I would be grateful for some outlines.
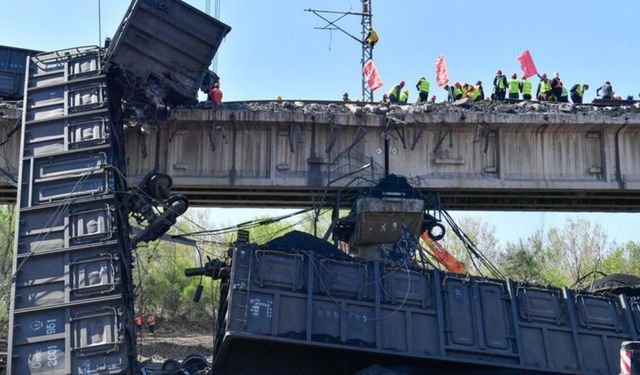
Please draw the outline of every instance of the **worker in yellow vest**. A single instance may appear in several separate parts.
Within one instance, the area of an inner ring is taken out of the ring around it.
[[[469,84],[469,88],[466,94],[466,96],[474,102],[480,100],[480,91],[477,87],[470,85]]]
[[[369,27],[367,36],[365,38],[365,43],[369,45],[372,49],[375,45],[379,40],[379,38],[375,30],[371,27]]]
[[[453,89],[453,98],[454,100],[458,100],[462,98],[463,95],[462,88],[459,82],[455,82]]]
[[[402,81],[390,89],[388,93],[389,98],[389,102],[393,104],[398,103],[401,93],[402,88],[405,86],[405,81]]]
[[[408,90],[404,90],[400,95],[399,101],[400,102],[398,103],[403,105],[408,103],[409,95],[409,94]]]
[[[519,99],[519,89],[520,83],[517,79],[517,74],[513,72],[511,79],[508,83],[509,99]]]
[[[427,77],[421,77],[417,84],[416,83],[416,87],[419,93],[419,97],[418,102],[427,102],[429,98],[430,83],[429,82],[426,78]]]
[[[551,84],[546,74],[544,72],[540,78],[540,81],[537,92],[537,99],[540,101],[555,101],[555,95],[553,95]]]
[[[531,100],[532,98],[532,83],[525,77],[523,77],[521,82],[520,83],[520,91],[522,94],[523,100]]]
[[[492,99],[499,100],[504,100],[505,98],[506,91],[507,85],[507,81],[501,70],[498,70],[495,77],[493,82],[494,86],[494,98]]]

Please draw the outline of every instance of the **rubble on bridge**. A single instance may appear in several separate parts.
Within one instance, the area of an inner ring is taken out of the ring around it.
[[[494,101],[472,102],[467,99],[463,99],[452,103],[419,103],[407,105],[352,102],[342,103],[338,102],[284,101],[254,101],[223,103],[216,108],[223,110],[274,111],[301,111],[305,113],[330,113],[353,114],[357,115],[370,113],[375,114],[410,113],[414,114],[425,113],[464,112],[473,112],[519,114],[537,113],[566,114],[576,113],[586,115],[597,115],[618,116],[631,113],[640,113],[640,102],[636,102],[630,105],[610,106],[596,106],[588,104],[578,105],[571,103],[562,103],[527,101],[522,101],[517,103]],[[210,103],[204,102],[198,104],[197,108],[209,108]]]

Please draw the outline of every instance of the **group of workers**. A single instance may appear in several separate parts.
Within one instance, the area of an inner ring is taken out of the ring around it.
[[[580,83],[573,85],[568,91],[559,77],[559,73],[555,73],[551,80],[544,73],[539,75],[540,81],[535,96],[536,100],[543,101],[568,102],[570,98],[575,104],[582,104],[585,92],[589,89],[589,85]],[[510,80],[499,69],[493,81],[493,91],[490,98],[495,101],[499,101],[507,99],[514,100],[534,100],[533,84],[525,77],[519,79],[517,74],[513,73]],[[475,85],[456,82],[452,85],[447,85],[443,87],[447,92],[449,102],[467,98],[475,102],[485,100],[485,95],[481,80],[477,81]],[[409,100],[409,92],[405,87],[405,81],[401,81],[383,95],[382,103],[407,104]],[[429,97],[430,83],[425,77],[421,77],[416,86],[418,97],[416,102],[420,103],[429,101],[435,102],[435,96]],[[597,95],[600,96],[602,90],[602,99],[622,99],[615,95],[611,83],[607,80],[604,85],[597,89]],[[343,94],[343,100],[348,101],[348,93]]]
[[[151,335],[155,333],[155,328],[157,320],[155,314],[151,313],[147,316],[146,322],[147,324],[148,331]],[[134,323],[138,332],[142,332],[143,323],[143,319],[142,315],[139,313],[135,315],[134,319]]]

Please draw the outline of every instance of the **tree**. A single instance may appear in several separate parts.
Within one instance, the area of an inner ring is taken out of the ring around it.
[[[557,266],[562,270],[567,281],[572,285],[579,287],[587,286],[592,280],[588,276],[598,269],[605,255],[609,252],[611,247],[608,241],[607,236],[601,225],[584,219],[574,217],[567,219],[562,229],[554,228],[550,229],[547,236],[548,244],[547,254],[551,262],[557,262]]]
[[[640,275],[640,242],[629,241],[625,244],[617,247],[609,254],[606,256],[602,262],[602,271],[606,273],[626,273]]]
[[[0,207],[0,337],[6,337],[8,330],[8,321],[10,304],[11,286],[11,281],[13,269],[14,226],[14,206],[9,206],[5,205]]]
[[[464,216],[455,222],[476,246],[478,250],[490,260],[494,262],[498,258],[499,252],[499,242],[496,236],[496,231],[495,227],[482,219],[483,218]],[[463,242],[455,235],[453,230],[447,225],[447,233],[442,243],[453,256],[464,264],[470,272],[475,273],[474,262],[480,269],[483,274],[486,270],[477,259],[472,260],[468,250],[465,247]]]
[[[506,277],[519,280],[536,281],[542,283],[546,282],[545,278],[543,274],[545,270],[546,262],[543,240],[543,233],[538,231],[525,240],[520,239],[517,243],[507,243],[503,254],[499,257],[498,266]]]

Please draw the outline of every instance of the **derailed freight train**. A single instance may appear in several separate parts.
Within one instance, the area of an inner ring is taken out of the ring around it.
[[[204,268],[188,270],[189,275],[206,274],[220,280],[220,310],[215,329],[214,374],[470,374],[619,374],[619,352],[622,341],[637,339],[640,334],[640,302],[634,295],[634,287],[617,290],[602,288],[598,293],[557,288],[497,278],[478,277],[438,270],[425,256],[417,239],[425,231],[432,237],[442,237],[438,214],[429,206],[434,200],[422,198],[406,184],[406,180],[389,176],[378,186],[356,200],[350,215],[334,224],[334,236],[346,252],[327,242],[299,232],[294,232],[261,246],[246,243],[234,245],[229,262],[211,261]]]

